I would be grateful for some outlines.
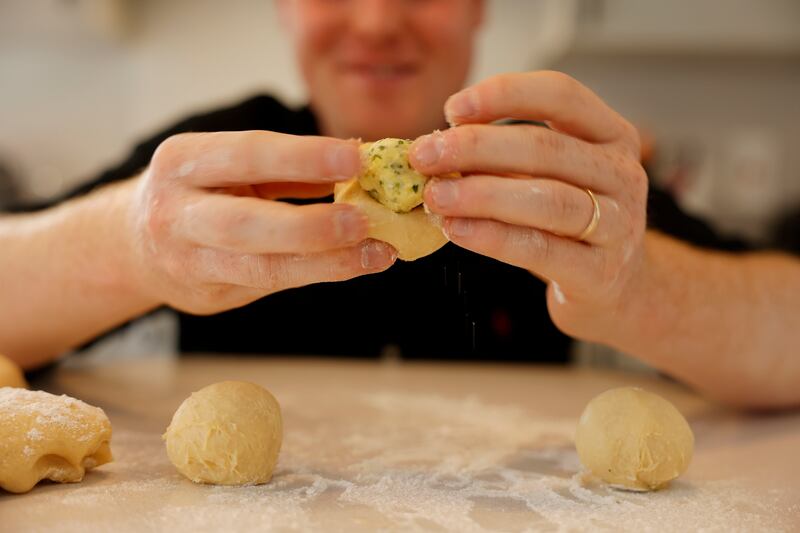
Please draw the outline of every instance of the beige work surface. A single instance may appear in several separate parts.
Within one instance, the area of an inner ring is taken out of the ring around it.
[[[0,531],[306,531],[459,531],[800,531],[800,413],[747,417],[709,403],[676,384],[648,376],[526,366],[455,365],[210,357],[174,359],[152,358],[112,363],[63,367],[39,385],[52,392],[65,393],[104,408],[112,422],[114,462],[89,473],[83,483],[71,485],[41,484],[25,496],[0,493]],[[252,487],[220,487],[196,485],[181,477],[169,463],[160,437],[176,408],[190,392],[222,379],[250,380],[269,388],[283,405],[285,436],[278,468],[271,484]],[[623,492],[581,481],[580,468],[571,439],[581,409],[596,393],[628,383],[642,386],[671,399],[688,418],[696,435],[696,453],[687,475],[667,489],[656,493]]]

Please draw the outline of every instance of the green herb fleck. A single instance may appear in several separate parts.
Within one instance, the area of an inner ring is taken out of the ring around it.
[[[412,189],[414,193],[418,193],[419,189],[419,184],[413,184],[412,187]]]

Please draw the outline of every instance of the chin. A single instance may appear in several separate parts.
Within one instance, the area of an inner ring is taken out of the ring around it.
[[[364,141],[374,141],[389,137],[413,139],[428,133],[437,128],[443,128],[445,124],[443,116],[438,118],[434,115],[424,113],[417,109],[411,109],[406,106],[398,105],[393,106],[362,107],[358,110],[341,117],[346,125],[346,130],[353,133],[347,136],[360,138]]]

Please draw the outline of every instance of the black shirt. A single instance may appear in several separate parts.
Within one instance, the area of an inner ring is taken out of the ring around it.
[[[397,346],[405,358],[472,359],[565,362],[571,340],[553,325],[545,304],[545,285],[526,271],[463,249],[448,243],[444,248],[427,257],[408,263],[399,261],[387,271],[343,282],[317,284],[272,294],[250,305],[211,316],[194,316],[179,312],[181,352],[217,352],[377,356],[389,345]],[[206,131],[267,130],[300,135],[318,134],[317,123],[308,107],[293,111],[269,96],[257,96],[239,104],[189,118],[138,145],[126,160],[67,196],[81,195],[100,185],[132,177],[147,166],[157,146],[168,137],[181,132]],[[702,246],[730,249],[739,247],[738,243],[721,241],[706,225],[683,214],[669,196],[654,190],[649,201],[649,224],[665,232]]]

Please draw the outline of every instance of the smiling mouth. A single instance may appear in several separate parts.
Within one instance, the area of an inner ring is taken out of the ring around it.
[[[416,74],[419,69],[413,65],[409,64],[378,64],[352,63],[344,65],[341,70],[347,74],[354,75],[369,81],[382,82],[401,81],[409,78]]]

